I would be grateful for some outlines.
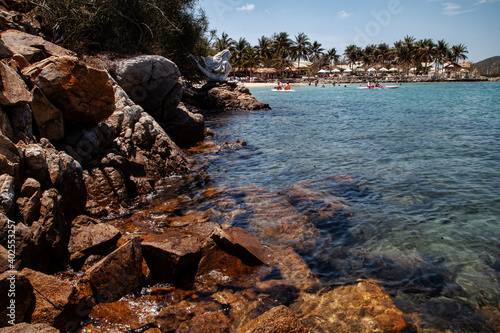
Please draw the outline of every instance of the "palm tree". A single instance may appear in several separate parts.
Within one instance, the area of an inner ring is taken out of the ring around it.
[[[272,40],[275,53],[278,53],[284,49],[288,50],[290,47],[292,43],[291,39],[289,37],[288,33],[284,32],[280,32],[282,33],[274,34]]]
[[[223,51],[223,50],[231,48],[235,43],[235,41],[229,37],[227,33],[223,32],[221,38],[217,38],[216,42],[214,43],[214,47],[217,52]]]
[[[433,39],[424,39],[418,41],[415,46],[416,46],[416,60],[418,61],[418,65],[421,65],[422,62],[426,63],[425,64],[425,72],[427,69],[428,63],[432,62],[435,52],[436,46],[432,40]]]
[[[247,49],[251,47],[247,40],[244,38],[240,38],[234,45],[231,50],[233,54],[232,61],[232,65],[235,72],[237,68],[241,69],[245,64],[245,57],[247,50]]]
[[[302,59],[307,60],[309,53],[311,45],[309,38],[305,33],[300,33],[299,35],[295,36],[295,40],[292,44],[291,50],[292,58],[298,61],[298,66],[300,69],[300,60]]]
[[[344,52],[344,57],[348,60],[348,64],[350,64],[352,70],[352,65],[354,64],[361,59],[362,55],[361,49],[357,46],[353,44],[347,46]]]
[[[453,45],[451,48],[451,52],[452,52],[455,59],[455,62],[459,62],[461,60],[465,60],[468,58],[466,54],[467,52],[468,54],[467,46],[463,44],[459,44],[457,45]]]
[[[377,48],[379,52],[379,60],[383,67],[384,66],[387,65],[386,64],[394,59],[392,52],[391,54],[391,49],[388,44],[384,43],[382,43],[378,45]]]
[[[324,50],[324,48],[320,47],[323,45],[315,40],[311,45],[310,50],[310,59],[313,63],[313,65],[318,71],[321,66],[322,64],[321,62]]]
[[[339,61],[340,55],[338,55],[336,49],[335,48],[329,49],[326,54],[326,56],[327,60],[330,65],[333,63],[333,65],[337,65]]]
[[[268,67],[272,64],[270,64],[273,60],[273,55],[272,42],[270,38],[263,36],[258,40],[258,46],[256,46],[257,50],[257,54],[263,63],[265,67]]]
[[[286,68],[291,67],[290,57],[290,53],[289,49],[283,48],[278,50],[279,51],[275,54],[274,63],[274,67],[280,71],[281,78],[282,76],[283,78],[284,71]]]
[[[409,64],[411,64],[412,58],[412,54],[410,46],[404,41],[401,40],[394,43],[394,55],[398,65],[402,66],[406,71],[407,75],[409,68]]]
[[[257,48],[248,46],[245,50],[243,56],[243,60],[242,64],[244,68],[249,70],[249,76],[252,76],[252,69],[256,67],[260,62],[261,64],[261,59],[258,53],[258,52]]]
[[[449,45],[443,40],[439,40],[436,45],[435,49],[435,53],[434,57],[439,67],[439,65],[443,66],[445,61],[448,51],[449,53]]]

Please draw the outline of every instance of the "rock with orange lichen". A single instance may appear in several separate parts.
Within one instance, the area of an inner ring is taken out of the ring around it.
[[[340,287],[324,293],[310,294],[303,294],[299,300],[291,306],[303,323],[313,331],[350,332],[401,332],[406,326],[403,314],[394,304],[390,298],[375,281],[362,281],[356,284]]]

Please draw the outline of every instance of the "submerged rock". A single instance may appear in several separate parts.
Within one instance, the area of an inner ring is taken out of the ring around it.
[[[272,333],[276,332],[283,333],[309,333],[311,331],[303,325],[292,310],[285,306],[281,305],[282,306],[277,306],[252,321],[236,332],[239,333]]]

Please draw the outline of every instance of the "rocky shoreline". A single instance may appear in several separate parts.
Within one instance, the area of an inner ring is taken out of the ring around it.
[[[240,149],[245,142],[220,144],[206,139],[211,134],[204,124],[205,116],[236,110],[266,110],[270,106],[256,100],[243,84],[207,82],[203,86],[184,81],[175,63],[157,55],[117,58],[106,55],[80,58],[72,52],[29,33],[30,29],[13,21],[17,13],[5,9],[0,35],[0,70],[2,91],[0,95],[0,332],[309,332],[322,331],[395,332],[420,330],[418,318],[403,314],[375,280],[355,280],[333,289],[322,286],[299,253],[305,253],[317,245],[319,231],[314,222],[326,218],[349,216],[350,211],[341,198],[341,188],[356,193],[364,190],[352,178],[339,176],[324,180],[332,191],[329,198],[302,182],[276,194],[259,188],[214,189],[205,186],[202,172],[190,163],[189,154],[204,149]]]

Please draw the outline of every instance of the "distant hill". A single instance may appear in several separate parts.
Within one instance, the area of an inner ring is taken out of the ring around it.
[[[488,58],[479,62],[473,64],[472,66],[473,68],[477,68],[480,72],[480,73],[484,75],[489,74],[500,74],[500,56],[496,56],[494,57]]]

